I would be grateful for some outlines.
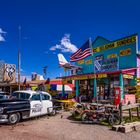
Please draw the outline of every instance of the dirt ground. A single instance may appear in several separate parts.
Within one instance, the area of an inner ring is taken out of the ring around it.
[[[74,121],[70,119],[69,120],[70,113],[68,112],[62,112],[52,117],[44,116],[42,117],[24,121],[16,125],[11,126],[9,125],[0,125],[0,140],[140,140],[140,131],[138,132],[133,132],[125,134],[117,132],[111,131],[108,127],[100,125],[86,124],[82,124],[82,123],[78,121]]]

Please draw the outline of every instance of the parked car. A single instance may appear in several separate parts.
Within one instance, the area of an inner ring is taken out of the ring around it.
[[[0,100],[7,99],[8,99],[10,95],[9,94],[8,92],[0,91]]]
[[[33,117],[48,114],[54,113],[53,110],[53,104],[51,100],[52,98],[50,94],[46,92],[40,91],[17,91],[13,93],[10,99],[6,100],[0,100],[0,122],[12,124],[14,124],[18,122],[22,119],[30,118]]]

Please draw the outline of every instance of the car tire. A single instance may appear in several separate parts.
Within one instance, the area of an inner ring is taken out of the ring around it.
[[[11,115],[10,113],[8,120],[9,124],[15,124],[19,122],[20,118],[20,114],[18,113],[12,113]]]
[[[50,116],[55,116],[56,114],[56,109],[53,109],[51,113],[50,112]]]

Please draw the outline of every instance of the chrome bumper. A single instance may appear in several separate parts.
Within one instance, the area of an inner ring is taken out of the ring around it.
[[[8,121],[8,115],[0,115],[0,123],[7,123]]]

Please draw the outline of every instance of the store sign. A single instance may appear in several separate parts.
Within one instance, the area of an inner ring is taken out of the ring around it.
[[[77,62],[79,65],[84,64],[84,60],[80,60]]]
[[[7,82],[12,83],[16,82],[16,65],[10,64],[5,64],[4,67],[4,82]]]
[[[62,79],[62,83],[65,84],[68,82],[66,81],[77,80],[82,80],[91,79],[95,78],[95,75],[93,74],[89,74],[91,75],[87,75],[75,76],[64,78]]]
[[[118,58],[110,58],[102,60],[100,63],[97,63],[95,66],[95,71],[96,73],[101,72],[111,71],[119,69],[118,68]],[[97,65],[97,64],[98,64],[98,68]]]
[[[136,36],[131,36],[133,37],[128,37],[124,39],[113,42],[105,45],[94,48],[93,49],[93,53],[95,53],[110,49],[116,48],[122,46],[131,44],[136,42]]]
[[[88,65],[92,64],[92,60],[90,59],[91,60],[87,60],[86,59],[85,64]]]
[[[124,56],[132,54],[131,53],[131,49],[129,48],[130,49],[121,50],[120,52],[120,56]]]
[[[123,78],[129,79],[133,79],[135,77],[132,75],[125,74],[124,73]]]
[[[110,54],[106,57],[111,58],[117,58],[117,54]]]
[[[117,70],[118,68],[118,58],[109,58],[111,59],[107,59],[103,61],[102,67],[102,71],[106,71]]]
[[[97,78],[106,78],[107,76],[107,74],[99,74],[98,73]]]
[[[4,72],[4,62],[0,61],[0,82],[3,82]]]
[[[107,74],[99,74],[96,76],[95,74],[92,74],[88,75],[75,76],[64,78],[62,80],[62,84],[66,84],[69,82],[67,81],[76,80],[84,80],[88,79],[101,78],[106,78],[107,76]]]

